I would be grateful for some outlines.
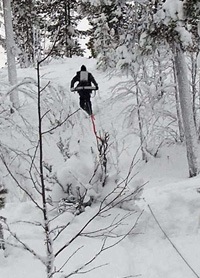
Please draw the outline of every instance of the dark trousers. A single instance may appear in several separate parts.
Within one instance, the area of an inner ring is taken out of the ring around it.
[[[80,107],[84,110],[90,115],[92,115],[92,106],[90,98],[90,93],[84,92],[80,93],[79,92],[80,98]]]

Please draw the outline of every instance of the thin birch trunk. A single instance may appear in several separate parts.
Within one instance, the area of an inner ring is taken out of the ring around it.
[[[175,65],[174,61],[173,60],[173,69],[175,85],[175,93],[176,107],[177,119],[179,130],[179,134],[180,142],[184,142],[184,133],[183,122],[181,113],[180,102],[178,93],[177,76]]]
[[[47,257],[46,262],[46,266],[47,278],[52,278],[54,269],[53,270],[54,263],[53,246],[53,242],[51,237],[50,222],[48,218],[48,213],[46,197],[46,188],[44,179],[43,164],[43,146],[42,125],[42,121],[41,100],[41,93],[43,89],[41,88],[40,83],[40,64],[41,64],[43,60],[37,63],[37,72],[38,92],[38,122],[39,148],[39,171],[41,184],[42,196],[43,215],[44,223],[45,240],[46,246],[46,253]]]
[[[191,72],[191,76],[192,82],[191,86],[192,90],[192,98],[193,114],[194,119],[196,130],[197,128],[197,121],[196,104],[196,100],[197,90],[196,86],[197,74],[197,58],[198,54],[192,53],[191,56],[191,67],[192,65]]]
[[[142,120],[140,112],[140,108],[139,93],[139,89],[137,84],[136,87],[137,85],[136,89],[136,93],[137,109],[138,123],[139,127],[140,141],[141,147],[142,157],[142,161],[143,159],[146,163],[148,160],[147,155],[146,155],[144,146],[145,142],[145,140],[143,132],[142,124]]]
[[[185,135],[186,145],[187,156],[189,169],[189,176],[191,177],[196,176],[199,172],[199,166],[197,157],[198,153],[197,136],[194,122],[192,105],[191,96],[189,88],[190,88],[189,83],[187,69],[187,65],[185,59],[184,54],[180,47],[176,47],[174,55],[175,55],[175,65],[179,90],[179,96],[183,122]]]
[[[7,56],[8,72],[8,78],[10,85],[15,85],[17,82],[17,73],[15,59],[15,45],[14,38],[12,21],[11,8],[11,0],[3,0],[4,19],[5,25],[6,45]],[[10,97],[11,102],[14,108],[19,108],[19,100],[17,88],[11,92]]]

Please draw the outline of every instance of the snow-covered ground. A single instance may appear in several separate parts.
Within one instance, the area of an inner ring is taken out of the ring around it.
[[[133,232],[122,241],[102,253],[90,266],[83,269],[81,277],[88,278],[123,278],[133,277],[156,278],[185,278],[200,277],[200,244],[199,224],[200,218],[200,196],[197,190],[200,186],[200,176],[190,179],[188,177],[187,163],[184,145],[171,146],[163,148],[158,158],[153,158],[147,163],[139,161],[134,168],[135,182],[142,182],[146,183],[141,199],[137,202],[137,212],[127,217],[126,225],[117,227],[116,234],[124,234],[135,222],[138,216],[143,212]],[[111,160],[120,170],[119,174],[122,179],[126,177],[132,160],[139,146],[139,140],[127,126],[123,109],[127,104],[120,100],[113,102],[113,97],[112,89],[117,83],[127,79],[118,75],[111,78],[109,75],[95,69],[95,60],[82,58],[75,58],[55,61],[41,68],[41,75],[44,83],[50,81],[55,86],[62,86],[64,90],[64,104],[67,110],[70,108],[75,111],[78,107],[78,95],[69,91],[70,81],[82,64],[86,65],[88,70],[92,72],[99,85],[99,91],[92,99],[97,131],[101,133],[108,132],[110,136]],[[44,237],[41,227],[26,222],[37,223],[41,221],[41,214],[33,203],[25,198],[20,201],[13,197],[9,199],[1,214],[6,217],[11,229],[24,242],[37,252],[41,257],[45,255]],[[44,265],[30,253],[14,246],[17,242],[6,233],[6,240],[14,245],[7,245],[6,257],[1,250],[0,269],[1,277],[8,278],[46,278]],[[73,271],[91,259],[102,247],[102,241],[106,238],[81,236],[55,260],[55,264],[58,269],[64,263],[63,273],[57,273],[54,277],[70,277],[65,275]],[[80,110],[77,117],[71,120],[74,127],[73,134],[68,134],[75,140],[70,144],[71,152],[79,150],[82,155],[79,162],[74,161],[74,171],[78,173],[80,161],[87,167],[90,168],[90,159],[88,153],[91,147],[95,148],[95,138],[90,119]],[[78,216],[74,216],[70,213],[64,213],[57,218],[53,225],[58,226],[72,222],[54,243],[55,252],[82,227],[98,210],[98,203],[95,203]],[[60,175],[61,180],[64,179],[66,164],[55,150],[56,143],[52,134],[44,143],[45,155],[46,160],[54,165],[54,171]],[[125,207],[111,209],[106,217],[96,218],[87,229],[87,233],[109,225],[117,217],[125,217],[130,211]],[[35,112],[33,102],[25,102],[26,96],[21,95],[24,105],[20,108],[27,116],[34,120]],[[19,81],[26,77],[36,77],[36,70],[32,69],[18,69]],[[120,238],[114,237],[108,237],[105,245],[113,244]],[[90,268],[95,268],[90,272],[85,272]],[[136,157],[140,159],[140,151]],[[71,277],[78,277],[74,273]],[[77,140],[82,143],[77,145]],[[5,74],[4,68],[1,74]],[[165,233],[161,232],[161,227]]]

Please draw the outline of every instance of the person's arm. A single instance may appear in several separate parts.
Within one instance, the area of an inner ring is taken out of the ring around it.
[[[76,77],[75,75],[71,81],[71,88],[73,88],[75,83],[78,82],[79,82],[79,77],[77,72]]]
[[[98,89],[98,84],[92,74],[90,72],[90,81],[95,85],[96,89],[97,91]]]

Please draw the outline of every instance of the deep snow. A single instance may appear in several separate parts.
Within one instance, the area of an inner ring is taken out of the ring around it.
[[[134,222],[140,212],[144,211],[133,234],[129,235],[119,244],[104,252],[92,263],[91,268],[101,265],[107,264],[90,272],[83,273],[81,277],[94,278],[118,278],[133,277],[156,278],[184,278],[195,277],[195,275],[182,259],[170,242],[161,231],[149,208],[151,208],[161,226],[188,263],[200,277],[199,219],[200,215],[200,196],[197,190],[200,186],[200,176],[190,179],[188,177],[187,161],[184,146],[176,145],[171,146],[163,148],[158,158],[153,158],[147,163],[139,161],[134,168],[134,172],[138,173],[134,179],[138,181],[148,182],[145,186],[141,198],[137,203],[138,212],[128,218],[126,227],[118,227],[116,233],[125,232]],[[95,69],[95,60],[83,58],[69,59],[53,61],[48,65],[42,67],[43,82],[51,81],[54,86],[63,86],[64,90],[63,106],[67,109],[78,109],[78,96],[69,90],[70,80],[81,65],[85,64],[95,77],[99,85],[100,90],[92,100],[98,133],[105,131],[110,134],[112,153],[112,161],[117,161],[121,179],[126,176],[132,159],[139,145],[139,140],[127,126],[124,120],[126,115],[122,112],[127,103],[119,101],[113,102],[112,88],[119,82],[128,79],[118,75],[113,77]],[[8,200],[5,209],[1,210],[1,215],[5,216],[12,230],[25,242],[41,256],[45,255],[43,235],[40,227],[20,221],[40,222],[41,216],[33,203],[25,199],[11,196]],[[45,268],[40,261],[24,250],[8,245],[5,258],[2,250],[0,264],[2,278],[45,278]],[[56,267],[61,266],[77,248],[81,248],[69,261],[65,266],[63,274],[56,274],[55,277],[63,277],[91,258],[102,246],[102,238],[98,237],[92,238],[82,236],[69,247],[56,261]],[[75,126],[73,133],[73,141],[70,146],[72,152],[80,151],[82,161],[84,161],[85,167],[90,168],[91,162],[87,152],[91,146],[95,148],[95,139],[90,121],[83,111],[78,111],[78,116],[73,119]],[[80,215],[74,216],[70,213],[66,213],[57,218],[54,225],[62,225],[72,222],[55,243],[54,247],[56,251],[95,213],[99,205],[95,203]],[[45,143],[45,157],[48,162],[54,164],[54,171],[59,173],[61,181],[65,179],[66,164],[54,149],[56,144],[53,137],[49,136]],[[106,217],[98,218],[86,230],[90,231],[104,227],[110,223],[115,216],[126,215],[130,211],[114,207]],[[20,97],[24,104],[21,108],[28,117],[35,118],[34,101],[26,101],[26,94]],[[37,72],[33,69],[18,69],[19,81],[26,77],[35,77]],[[74,161],[74,166],[71,170],[75,173],[80,172],[78,162]],[[6,240],[10,243],[16,244],[17,242],[6,233]],[[113,244],[117,238],[109,238],[105,244]],[[2,69],[2,75],[6,75],[6,69]],[[81,138],[81,144],[76,143]],[[138,152],[137,159],[141,158]],[[16,190],[15,195],[20,194]],[[72,277],[76,277],[75,273]]]

